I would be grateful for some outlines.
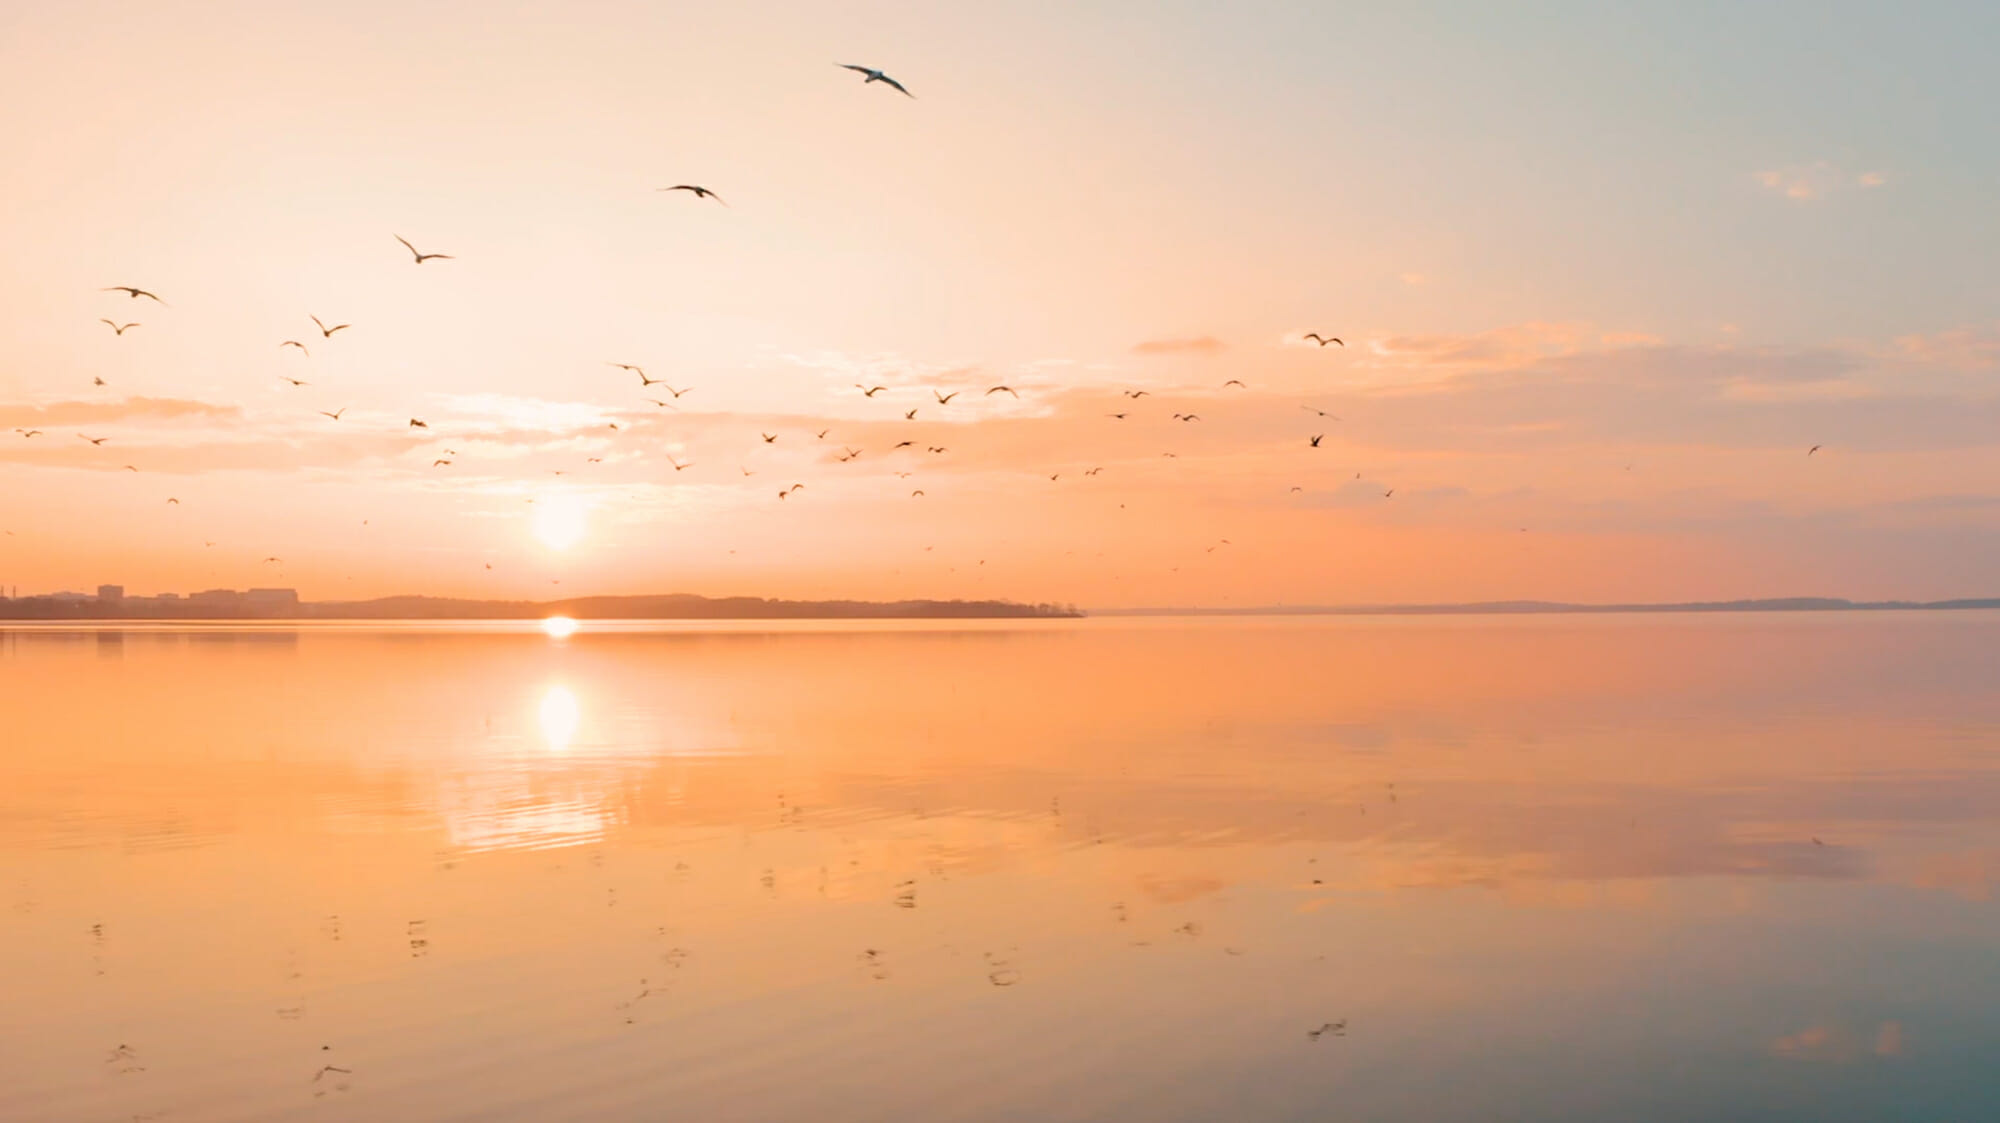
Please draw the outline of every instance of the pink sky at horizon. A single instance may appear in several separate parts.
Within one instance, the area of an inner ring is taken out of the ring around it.
[[[1711,86],[1763,94],[1740,119],[1685,96],[1665,70],[1695,33],[1661,11],[1646,47],[1589,18],[1517,31],[1372,15],[1345,29],[1371,57],[1322,68],[1293,44],[1331,30],[1331,13],[1132,6],[663,8],[605,0],[579,5],[71,4],[0,19],[0,127],[17,157],[0,177],[0,532],[0,584],[27,592],[120,583],[134,592],[278,584],[324,600],[402,593],[507,598],[661,592],[820,598],[993,597],[1111,607],[1552,599],[1606,602],[1809,595],[1923,599],[2000,594],[2000,224],[1986,212],[1994,157],[1917,123],[1993,84],[1952,48],[1913,78],[1902,39],[1835,27],[1841,74],[1810,69],[1777,30],[1745,25],[1741,58],[1704,58]],[[865,85],[838,62],[882,66],[917,96]],[[620,361],[688,393],[662,409]],[[712,186],[728,205],[654,190],[677,182]],[[395,235],[455,258],[414,266]],[[99,290],[127,283],[160,292],[165,306]],[[1343,336],[1345,348],[1300,344],[1309,329]],[[355,326],[324,339],[307,316]]]

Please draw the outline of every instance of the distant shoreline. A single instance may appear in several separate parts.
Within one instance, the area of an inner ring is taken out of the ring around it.
[[[1073,606],[992,601],[794,601],[747,597],[712,598],[684,594],[588,597],[551,601],[499,601],[403,596],[349,602],[225,603],[128,598],[118,599],[0,598],[0,621],[217,621],[429,621],[538,620],[558,615],[580,620],[864,620],[897,619],[1027,619],[1074,618],[1084,614]]]
[[[1651,614],[1930,611],[2000,609],[2000,597],[1924,601],[1853,601],[1837,598],[1780,598],[1727,601],[1599,604],[1534,601],[1475,602],[1454,604],[1407,604],[1331,606],[1255,606],[1239,608],[1172,608],[1092,609],[1090,615],[1114,617],[1223,616],[1378,616]]]

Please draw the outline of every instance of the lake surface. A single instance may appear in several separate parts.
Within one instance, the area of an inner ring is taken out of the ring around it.
[[[566,639],[530,627],[0,628],[0,1120],[1173,1120],[1975,1120],[2000,1115],[2000,615],[1951,614],[1136,620],[858,625],[589,625]]]

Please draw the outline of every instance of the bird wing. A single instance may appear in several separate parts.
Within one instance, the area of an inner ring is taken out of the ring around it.
[[[871,75],[877,73],[870,68],[851,64],[837,64],[838,66],[867,75]]]
[[[416,256],[420,258],[423,256],[408,240],[399,235],[395,236],[398,242],[402,244]]]
[[[914,98],[914,95],[894,79],[885,74],[881,74],[876,77],[881,81],[910,97]]]

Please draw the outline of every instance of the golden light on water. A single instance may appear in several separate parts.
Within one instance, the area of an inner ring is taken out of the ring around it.
[[[548,493],[537,497],[532,529],[537,539],[551,550],[566,551],[582,539],[588,528],[588,505],[577,496],[561,493]]]
[[[564,685],[556,684],[550,686],[544,694],[539,706],[539,722],[542,734],[549,749],[553,751],[562,751],[568,748],[576,733],[580,722],[580,705],[574,692]]]
[[[563,639],[575,634],[579,627],[578,623],[575,619],[565,616],[556,616],[541,620],[541,628],[550,638]]]

